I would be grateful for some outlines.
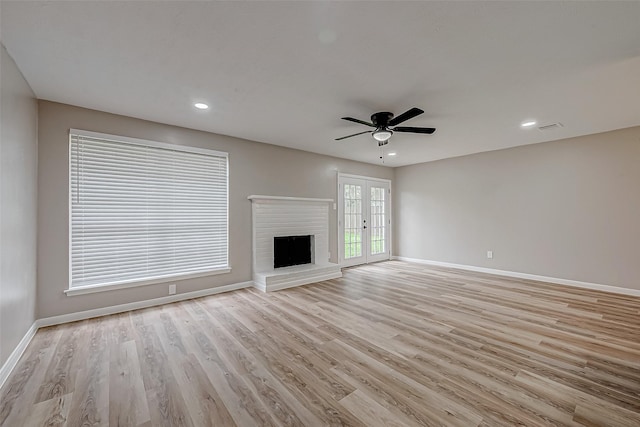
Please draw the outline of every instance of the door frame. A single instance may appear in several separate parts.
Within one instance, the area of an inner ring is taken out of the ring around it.
[[[389,224],[388,259],[391,259],[393,243],[393,193],[392,180],[388,179],[359,175],[343,173],[338,172],[336,181],[337,199],[337,212],[336,216],[338,256],[338,264],[343,268],[351,265],[345,264],[344,255],[344,231],[342,223],[344,212],[344,201],[340,186],[341,184],[341,178],[356,179],[385,183],[389,186],[389,207],[388,214]],[[368,213],[370,206],[367,206]],[[373,262],[380,262],[378,261],[370,261]],[[365,261],[367,264],[369,261]]]

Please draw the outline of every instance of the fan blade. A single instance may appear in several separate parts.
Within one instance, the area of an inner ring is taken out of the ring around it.
[[[395,117],[388,122],[389,127],[390,126],[394,126],[412,118],[424,113],[424,111],[418,108],[414,107],[404,113],[400,114],[399,116]]]
[[[372,131],[365,131],[363,132],[362,132],[350,135],[343,137],[334,139],[337,141],[352,137],[367,133],[372,133]]]
[[[372,127],[376,127],[374,124],[370,123],[357,119],[349,117],[342,117],[343,120],[345,120],[361,124],[366,125]]]
[[[396,127],[391,130],[394,132],[416,133],[423,134],[430,134],[434,133],[436,129],[434,128],[411,127]]]

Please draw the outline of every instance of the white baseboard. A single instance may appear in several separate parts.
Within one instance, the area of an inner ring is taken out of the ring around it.
[[[0,388],[1,388],[17,364],[20,358],[26,349],[28,345],[31,341],[37,331],[38,328],[36,320],[32,325],[26,333],[0,369]]]
[[[466,265],[437,261],[397,256],[393,256],[392,259],[397,260],[435,266],[445,267],[485,273],[509,277],[525,279],[551,283],[596,290],[621,294],[635,296],[640,296],[640,290],[587,282],[531,274]]]
[[[184,293],[158,298],[130,303],[107,307],[79,312],[39,319],[36,321],[37,327],[43,327],[55,325],[97,317],[114,314],[176,302],[191,299],[207,296],[249,287],[253,286],[253,281],[247,281],[203,290]]]

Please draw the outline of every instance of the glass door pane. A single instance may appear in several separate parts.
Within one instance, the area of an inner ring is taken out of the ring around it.
[[[362,256],[363,229],[362,228],[363,219],[362,204],[363,189],[361,185],[353,184],[344,184],[344,259],[349,259]]]
[[[382,254],[386,252],[386,216],[385,201],[386,189],[383,187],[370,186],[370,215],[371,219],[370,224],[371,241],[370,254],[373,255]]]

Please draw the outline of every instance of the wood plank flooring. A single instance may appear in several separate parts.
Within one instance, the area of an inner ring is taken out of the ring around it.
[[[536,426],[541,425],[640,426],[640,298],[523,280],[392,261],[344,270],[344,278],[267,294],[249,289],[39,330],[0,394],[0,426],[397,426]]]

